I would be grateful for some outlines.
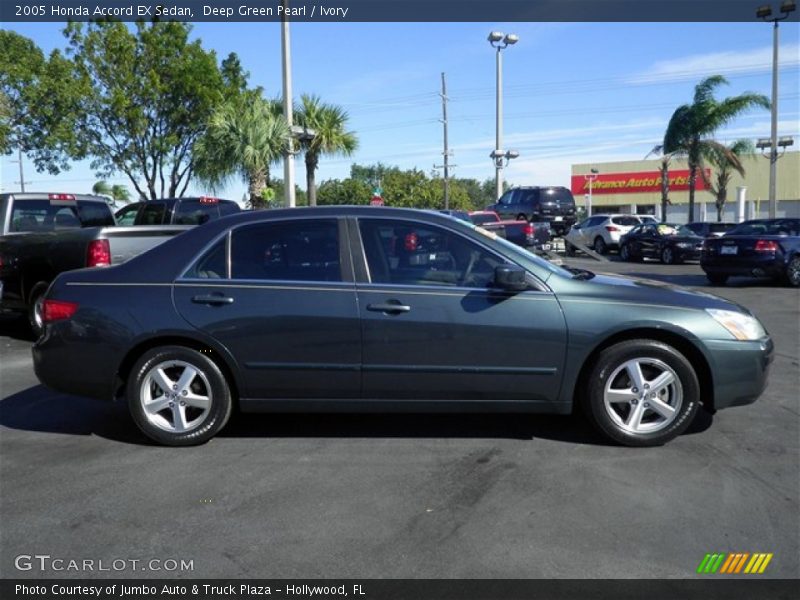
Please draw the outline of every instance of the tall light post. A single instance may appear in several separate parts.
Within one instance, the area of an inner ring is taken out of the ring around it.
[[[494,160],[496,172],[496,198],[499,198],[503,192],[503,179],[502,170],[510,158],[514,158],[519,155],[512,156],[502,150],[502,50],[511,45],[516,44],[519,40],[518,36],[514,34],[505,34],[496,31],[489,34],[488,39],[492,47],[496,49],[496,142],[494,151],[490,155]]]
[[[293,126],[293,115],[290,44],[289,20],[286,16],[288,10],[284,10],[281,25],[282,59],[283,109],[290,131]],[[284,190],[285,206],[290,207],[295,207],[296,203],[295,199],[294,134],[289,139],[284,157]],[[288,0],[282,0],[283,8],[288,9]]]
[[[779,33],[778,22],[788,18],[789,14],[797,9],[795,0],[785,0],[780,6],[781,16],[772,16],[772,9],[770,5],[765,5],[758,8],[756,12],[757,17],[773,23],[773,55],[771,113],[771,131],[770,168],[769,197],[769,218],[776,218],[777,207],[776,190],[778,150],[777,127],[778,81],[778,53]]]
[[[591,217],[592,207],[592,201],[593,181],[597,179],[599,172],[596,168],[590,168],[590,174],[584,175],[585,180],[588,181],[589,187],[589,191],[587,199],[586,213],[586,217]]]

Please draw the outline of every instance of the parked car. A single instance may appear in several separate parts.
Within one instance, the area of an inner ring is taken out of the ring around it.
[[[620,238],[642,222],[638,216],[619,214],[598,214],[574,225],[564,237],[565,243],[565,250],[567,255],[574,255],[576,245],[589,247],[599,254],[606,254],[609,250],[618,248]]]
[[[187,228],[178,226],[160,227],[116,227],[112,211],[104,197],[58,193],[0,194],[0,312],[27,313],[34,334],[38,335],[42,328],[42,296],[56,274],[68,270],[119,263],[162,242]]]
[[[711,222],[694,222],[686,224],[686,227],[701,237],[721,237],[738,225],[734,223]]]
[[[719,285],[725,284],[730,276],[741,276],[782,279],[792,286],[796,287],[800,286],[800,219],[792,218],[784,219],[760,219],[743,222],[720,238],[706,238],[701,258],[701,266],[710,282]]]
[[[543,222],[536,223],[527,221],[507,220],[500,220],[499,216],[494,211],[475,211],[468,214],[472,223],[496,234],[521,247],[539,252],[550,250],[552,238],[549,223]]]
[[[57,391],[105,399],[124,398],[137,425],[152,439],[167,445],[192,445],[210,440],[225,424],[235,404],[241,411],[485,411],[570,413],[579,405],[608,439],[632,446],[661,445],[687,429],[702,403],[710,411],[754,402],[764,389],[774,345],[757,318],[731,301],[655,282],[562,269],[478,227],[431,212],[392,208],[331,206],[241,213],[197,227],[117,267],[64,272],[54,281],[44,301],[45,333],[33,346],[34,369],[41,382]]]
[[[552,231],[557,235],[563,235],[576,222],[576,211],[575,202],[571,192],[567,188],[553,186],[551,187],[521,187],[513,188],[504,193],[496,204],[489,206],[484,210],[497,212],[501,219],[523,220],[549,223]]]
[[[659,219],[653,215],[647,214],[637,214],[632,215],[637,217],[643,223],[660,223]]]
[[[157,225],[198,225],[240,211],[240,207],[236,202],[212,197],[204,196],[200,197],[170,198],[130,203],[115,213],[117,223],[122,226]]]
[[[625,261],[640,261],[647,257],[660,259],[663,264],[675,264],[688,260],[699,260],[702,249],[703,238],[697,235],[682,225],[671,223],[647,223],[635,227],[620,238],[620,258]]]

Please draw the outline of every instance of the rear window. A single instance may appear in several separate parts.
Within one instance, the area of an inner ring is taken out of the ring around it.
[[[212,201],[203,201],[199,199],[185,199],[180,202],[174,218],[174,223],[180,225],[199,225],[218,218],[225,215],[231,214],[240,210],[236,203],[216,200]]]
[[[114,217],[109,207],[104,202],[80,201],[32,200],[16,201],[13,205],[9,230],[13,232],[44,232],[64,229],[97,226],[109,226],[114,225]]]
[[[554,201],[561,205],[574,205],[574,199],[570,191],[562,187],[555,187],[551,188],[542,188],[540,191],[540,197],[543,202],[550,202]]]
[[[735,224],[727,223],[709,223],[709,231],[713,233],[725,232],[735,227]]]
[[[632,227],[638,225],[640,222],[637,217],[629,216],[616,216],[611,218],[611,223],[622,226],[630,226]]]
[[[800,220],[794,219],[782,219],[780,220],[770,220],[745,222],[740,224],[729,232],[732,235],[790,235],[795,236],[800,235]]]

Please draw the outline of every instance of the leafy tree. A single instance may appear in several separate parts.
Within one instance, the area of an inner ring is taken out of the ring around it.
[[[379,162],[373,165],[359,165],[355,163],[351,165],[350,178],[364,183],[369,186],[374,187],[381,185],[382,181],[388,173],[397,172],[401,169],[397,167],[391,167]]]
[[[361,180],[352,178],[342,180],[333,179],[324,181],[320,184],[318,192],[318,203],[322,205],[367,205],[372,196],[373,186]]]
[[[717,213],[717,221],[722,221],[722,215],[727,199],[727,189],[734,170],[744,177],[745,171],[740,158],[754,153],[754,147],[751,141],[746,139],[740,139],[729,145],[724,152],[717,148],[711,148],[708,159],[717,169],[716,174],[709,180],[705,180],[709,190],[714,196]],[[706,173],[702,172],[704,179]]]
[[[82,153],[90,157],[99,177],[119,171],[127,175],[140,197],[152,199],[184,194],[194,173],[193,146],[204,130],[209,117],[224,100],[242,89],[245,76],[233,54],[224,62],[225,77],[221,74],[214,51],[204,51],[199,41],[189,42],[190,26],[184,23],[170,22],[136,23],[134,31],[121,22],[101,21],[88,24],[70,23],[65,30],[72,62],[71,85],[80,91],[77,107],[72,112],[72,126]]]
[[[309,205],[316,206],[316,198],[315,172],[318,167],[320,156],[351,155],[358,145],[358,140],[354,133],[346,130],[348,115],[342,108],[331,104],[323,103],[319,97],[314,95],[302,95],[300,108],[297,115],[298,124],[309,130],[313,130],[314,135],[300,140],[305,156],[307,190]]]
[[[92,193],[96,195],[111,196],[113,197],[112,192],[112,187],[104,180],[100,180],[95,183],[92,187]]]
[[[197,140],[194,151],[197,175],[200,180],[216,188],[239,175],[248,185],[249,202],[253,208],[265,208],[269,205],[262,196],[262,190],[270,186],[269,171],[270,165],[282,157],[289,139],[289,128],[276,102],[246,94],[238,99],[229,101],[223,105],[211,116],[205,134]]]
[[[8,154],[20,150],[31,158],[39,171],[47,170],[54,175],[68,168],[68,157],[80,152],[69,115],[73,114],[79,90],[70,85],[70,63],[59,51],[54,51],[47,60],[33,41],[12,31],[0,30],[0,118],[0,154]]]
[[[689,221],[694,221],[694,212],[696,181],[698,169],[703,169],[704,159],[714,151],[730,154],[729,150],[711,138],[717,130],[730,122],[745,111],[757,107],[768,109],[770,105],[769,100],[763,95],[748,92],[719,101],[714,96],[714,92],[720,85],[729,83],[722,75],[716,75],[704,79],[696,85],[692,104],[682,105],[675,110],[667,126],[662,147],[664,153],[683,156],[687,158],[689,169]]]
[[[271,179],[270,187],[274,190],[274,197],[268,207],[271,208],[279,208],[285,206],[285,188],[283,179]],[[295,196],[296,206],[305,206],[309,204],[305,190],[302,190],[299,185],[295,184]]]

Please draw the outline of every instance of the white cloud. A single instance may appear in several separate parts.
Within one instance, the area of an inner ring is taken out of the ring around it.
[[[736,51],[735,50],[688,56],[657,62],[648,69],[629,78],[627,83],[642,84],[661,81],[672,81],[691,80],[703,75],[716,74],[736,74],[752,72],[769,72],[772,67],[772,45],[756,49]],[[779,49],[779,66],[785,68],[800,65],[800,44],[784,44]]]

